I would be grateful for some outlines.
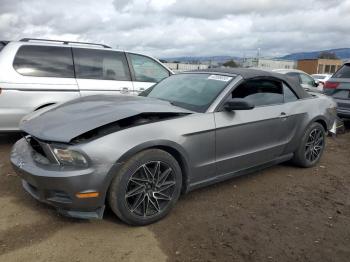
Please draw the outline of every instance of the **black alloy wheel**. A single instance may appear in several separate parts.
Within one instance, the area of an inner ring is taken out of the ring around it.
[[[314,122],[309,125],[300,141],[300,143],[297,149],[294,153],[293,162],[298,165],[302,167],[310,167],[315,165],[320,159],[322,155],[325,148],[326,143],[325,136],[325,129],[319,122]]]
[[[159,149],[149,149],[138,153],[125,162],[121,168],[116,173],[109,189],[108,196],[109,204],[114,213],[122,220],[127,223],[133,225],[145,225],[153,223],[161,219],[169,213],[176,203],[181,193],[182,181],[182,171],[178,163],[174,157],[167,152]]]
[[[319,158],[321,153],[324,146],[324,136],[323,131],[317,128],[314,128],[310,133],[307,141],[305,145],[305,158],[311,162],[313,162]]]
[[[130,212],[142,217],[153,216],[162,212],[173,198],[176,182],[173,170],[168,164],[160,161],[152,161],[140,166],[129,179],[125,196],[125,199]]]

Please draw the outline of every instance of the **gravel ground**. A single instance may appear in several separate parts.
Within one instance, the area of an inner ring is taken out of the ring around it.
[[[143,227],[131,227],[122,223],[107,209],[104,220],[96,221],[82,221],[61,217],[52,209],[31,199],[21,188],[20,181],[10,166],[8,158],[11,145],[19,138],[16,134],[0,136],[0,261],[168,261],[338,261],[349,261],[350,253],[350,131],[335,138],[328,138],[326,151],[320,163],[312,169],[302,169],[286,164],[276,166],[254,174],[234,179],[184,195],[169,216],[154,225]]]

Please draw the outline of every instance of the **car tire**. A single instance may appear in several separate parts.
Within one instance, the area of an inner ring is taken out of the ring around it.
[[[161,219],[168,214],[177,201],[181,193],[182,177],[181,169],[177,161],[168,153],[162,150],[156,149],[149,149],[136,154],[128,160],[116,174],[110,186],[108,198],[111,209],[120,219],[128,224],[140,226],[153,223]]]
[[[306,129],[304,134],[301,140],[301,142],[298,148],[294,153],[293,162],[297,165],[303,167],[311,167],[315,165],[320,159],[323,153],[325,146],[326,142],[325,137],[325,129],[320,123],[314,122]]]

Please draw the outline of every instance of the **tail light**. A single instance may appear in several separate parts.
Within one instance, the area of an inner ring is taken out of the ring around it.
[[[326,81],[324,87],[326,89],[336,89],[339,85],[339,83],[335,82],[330,82]]]

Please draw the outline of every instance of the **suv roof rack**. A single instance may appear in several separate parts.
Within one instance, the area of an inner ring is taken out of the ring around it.
[[[61,43],[66,45],[70,44],[74,44],[89,45],[100,46],[104,48],[112,48],[109,46],[104,44],[100,44],[87,42],[69,41],[55,40],[46,39],[34,38],[24,38],[19,41],[24,42],[36,41],[41,42],[52,42]]]

